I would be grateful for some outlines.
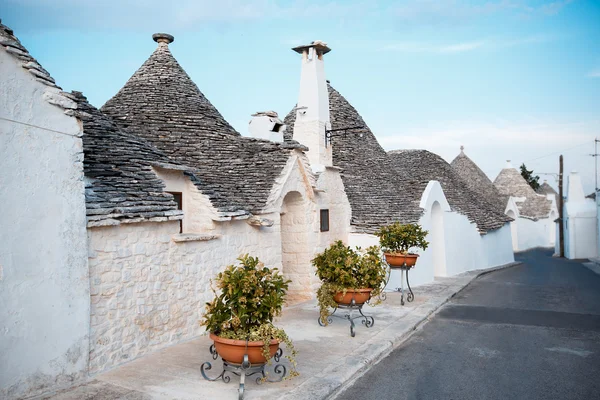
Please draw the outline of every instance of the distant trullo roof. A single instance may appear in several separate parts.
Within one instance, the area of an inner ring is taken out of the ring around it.
[[[332,137],[333,162],[335,166],[342,168],[341,175],[351,205],[352,215],[351,223],[357,231],[372,233],[382,226],[397,220],[404,223],[418,222],[423,212],[419,205],[422,193],[430,179],[441,179],[444,172],[438,170],[439,166],[437,158],[434,167],[426,172],[422,171],[431,159],[429,155],[436,156],[429,152],[415,153],[417,161],[405,164],[394,156],[390,156],[380,145],[374,135],[355,108],[336,90],[328,84],[331,128],[338,129],[347,127],[364,126],[364,129],[353,130]],[[476,223],[481,232],[501,227],[507,220],[506,216],[495,213],[488,205],[479,212],[470,212],[469,218]],[[293,109],[286,117],[284,121],[288,127],[286,131],[286,139],[291,139],[296,113]],[[450,171],[450,166],[442,160],[445,165],[442,171]],[[465,214],[467,207],[462,207],[459,211]]]
[[[547,195],[550,194],[554,195],[556,200],[556,204],[558,205],[558,194],[555,189],[551,186],[545,181],[542,183],[536,191],[539,194]]]
[[[147,140],[173,160],[193,168],[198,180],[194,182],[199,189],[210,198],[213,205],[221,212],[233,212],[244,211],[259,212],[264,207],[274,183],[290,156],[291,149],[304,147],[296,143],[276,143],[258,139],[243,137],[230,125],[203,94],[171,54],[168,44],[173,39],[168,35],[161,34],[153,36],[159,45],[148,59],[134,74],[120,91],[100,109],[113,118],[118,125]]]
[[[396,150],[389,153],[397,172],[404,176],[411,176],[418,181],[423,190],[429,181],[435,180],[440,183],[451,209],[464,215],[472,222],[477,224],[478,230],[482,233],[500,228],[506,223],[512,220],[501,211],[491,204],[478,192],[471,190],[450,165],[438,155],[426,150]]]
[[[507,205],[508,197],[501,195],[490,179],[464,152],[464,148],[462,145],[460,153],[450,164],[454,170],[461,178],[471,191],[478,193],[482,197],[498,211],[504,213]]]
[[[525,198],[525,200],[516,202],[518,208],[521,216],[536,219],[548,217],[551,210],[551,201],[547,199],[545,195],[537,194],[518,171],[514,168],[510,167],[505,167],[499,174],[494,181],[494,185],[502,195],[511,196],[517,198]]]

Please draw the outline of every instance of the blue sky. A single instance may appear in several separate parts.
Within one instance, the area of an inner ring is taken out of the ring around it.
[[[185,1],[133,0],[109,1],[53,0],[0,0],[0,17],[65,90],[80,90],[98,107],[116,93],[156,47],[150,34],[164,31],[176,36],[170,50],[203,92],[237,130],[246,135],[250,113],[271,108],[284,116],[297,101],[300,57],[289,48],[317,39],[326,41],[333,50],[326,57],[326,72],[333,85],[357,108],[385,148],[426,148],[451,161],[463,144],[466,152],[493,179],[509,158],[516,167],[523,161],[537,172],[557,172],[559,152],[565,155],[566,172],[575,169],[582,173],[587,192],[594,189],[594,138],[600,135],[600,1],[472,1],[450,0],[366,1],[256,0]]]

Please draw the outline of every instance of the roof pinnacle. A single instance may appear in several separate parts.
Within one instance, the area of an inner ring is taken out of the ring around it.
[[[158,43],[166,43],[167,45],[173,42],[175,37],[171,35],[166,33],[156,33],[152,35],[153,40]]]
[[[462,154],[464,151],[464,145],[461,145],[460,148]]]

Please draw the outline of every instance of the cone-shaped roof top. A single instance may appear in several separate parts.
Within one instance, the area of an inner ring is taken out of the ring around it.
[[[518,208],[521,216],[527,217],[535,219],[548,217],[551,210],[551,201],[547,199],[545,195],[537,194],[518,171],[512,167],[508,167],[501,170],[501,171],[494,181],[494,185],[502,195],[512,196],[516,198],[525,198],[525,200],[516,202]]]
[[[423,191],[430,180],[440,180],[443,175],[449,176],[453,174],[449,165],[434,154],[426,151],[408,152],[411,162],[397,158],[399,153],[394,152],[390,155],[383,149],[356,109],[336,90],[328,84],[331,128],[340,129],[345,127],[364,126],[364,129],[350,131],[332,137],[333,165],[343,168],[341,174],[352,209],[352,224],[358,231],[371,232],[394,221],[399,221],[405,223],[418,221],[423,211],[419,205]],[[471,206],[453,201],[456,210],[467,215],[478,227],[481,232],[498,228],[511,219],[497,213],[483,201],[473,200],[475,204]],[[286,139],[291,139],[296,113],[293,109],[286,117],[284,121],[287,126]],[[455,176],[447,179],[447,188],[455,187],[460,179]],[[468,188],[461,187],[461,191],[468,192]],[[469,193],[470,199],[476,195]],[[433,166],[428,164],[434,160]]]
[[[464,152],[464,147],[461,146],[461,150],[460,153],[450,164],[454,170],[461,178],[470,190],[477,193],[482,197],[498,211],[504,213],[507,203],[508,198],[500,194],[489,178]]]
[[[194,174],[198,179],[194,182],[199,189],[210,198],[213,205],[222,212],[249,211],[258,212],[264,207],[274,183],[290,156],[290,149],[303,147],[293,143],[276,143],[263,140],[243,137],[230,125],[202,93],[172,55],[168,46],[169,41],[160,37],[157,48],[144,64],[139,68],[120,91],[102,107],[102,111],[112,117],[118,125],[147,140],[173,160],[193,168]]]

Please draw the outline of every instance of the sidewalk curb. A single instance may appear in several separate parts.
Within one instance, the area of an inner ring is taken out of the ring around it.
[[[415,319],[409,323],[409,327],[402,330],[395,329],[398,324],[392,323],[382,331],[375,335],[364,344],[343,358],[342,362],[327,368],[319,375],[311,377],[299,386],[290,391],[280,398],[286,400],[323,399],[334,399],[368,371],[370,367],[376,364],[409,339],[416,330],[420,328],[451,299],[471,284],[478,277],[503,269],[522,264],[522,262],[514,262],[482,270],[474,275],[466,283],[458,285],[454,292],[437,304],[433,308],[427,309],[430,305],[426,304],[420,306],[401,320],[404,327],[406,319]]]
[[[600,259],[596,258],[590,258],[588,262],[585,262],[581,264],[585,266],[585,267],[589,269],[593,272],[599,275],[600,275]]]

